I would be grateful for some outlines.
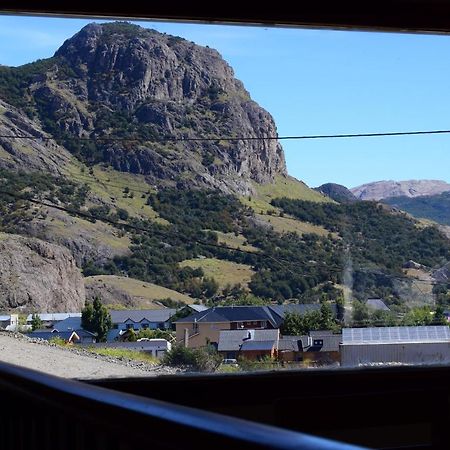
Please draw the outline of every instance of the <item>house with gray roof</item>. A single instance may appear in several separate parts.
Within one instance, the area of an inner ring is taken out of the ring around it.
[[[79,340],[75,343],[86,344],[96,343],[96,336],[95,334],[83,329],[81,325],[81,317],[74,316],[76,317],[69,317],[63,320],[56,323],[53,328],[52,328],[47,331],[63,333],[64,332],[71,332],[75,331],[79,338]]]
[[[280,337],[278,352],[280,360],[285,361],[305,361],[311,364],[319,365],[336,363],[340,361],[339,347],[342,340],[342,335],[333,333],[331,330],[324,330],[322,331],[310,331],[309,335],[293,336],[284,335]]]
[[[66,343],[78,343],[81,339],[79,335],[74,331],[69,331],[59,332],[56,330],[51,331],[45,330],[37,330],[30,333],[29,336],[31,338],[41,339],[49,341],[53,339],[58,338],[62,339]]]
[[[81,312],[73,312],[71,313],[38,313],[37,315],[41,320],[45,328],[52,328],[58,323],[68,318],[75,317],[81,318]],[[31,325],[33,318],[33,314],[29,314],[26,319],[27,325]]]
[[[107,341],[111,342],[118,339],[124,332],[131,329],[137,332],[142,329],[156,329],[167,330],[171,328],[171,318],[176,313],[176,309],[166,308],[161,309],[143,310],[110,310],[113,328],[108,334]]]
[[[381,298],[371,298],[366,301],[366,303],[367,307],[371,310],[376,311],[376,310],[385,311],[390,311],[390,309],[384,302]]]
[[[257,359],[266,356],[275,357],[278,349],[279,329],[247,329],[245,330],[224,330],[220,331],[218,345],[218,352],[222,355],[224,359],[235,359],[240,356],[250,359]]]
[[[302,360],[310,364],[319,365],[328,365],[340,362],[340,344],[342,341],[342,334],[340,333],[336,334],[329,330],[323,330],[319,331],[310,331],[308,341],[303,343],[303,356]]]
[[[320,304],[291,304],[287,305],[249,306],[232,306],[214,307],[201,312],[192,314],[175,322],[176,330],[177,342],[184,342],[188,347],[195,348],[203,346],[209,343],[213,343],[218,344],[219,336],[221,330],[271,329],[277,329],[282,325],[285,315],[290,312],[302,315],[309,311],[316,311],[320,310]],[[336,305],[331,305],[333,314],[336,316],[337,312]]]

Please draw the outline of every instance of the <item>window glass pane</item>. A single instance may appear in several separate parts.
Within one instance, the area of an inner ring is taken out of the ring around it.
[[[450,37],[439,36],[169,23],[100,21],[56,18],[1,16],[0,71],[0,328],[74,348],[81,346],[122,362],[114,364],[85,353],[80,375],[64,369],[71,366],[66,360],[57,374],[83,378],[83,364],[105,365],[98,376],[145,376],[179,370],[240,372],[249,370],[449,363],[450,271],[450,185],[448,57]],[[11,333],[0,333],[5,349],[0,359],[20,364],[28,342]],[[62,349],[36,345],[37,356],[26,363],[40,370],[56,369],[46,361],[46,352]],[[145,368],[130,365],[128,359],[145,359]]]

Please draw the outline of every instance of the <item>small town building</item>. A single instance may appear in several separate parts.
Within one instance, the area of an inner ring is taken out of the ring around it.
[[[0,315],[0,329],[3,329],[9,331],[17,331],[19,327],[19,318],[18,314],[11,314],[9,315]]]
[[[80,337],[75,331],[71,331],[59,332],[56,330],[51,331],[45,330],[37,330],[29,334],[29,337],[34,338],[50,341],[53,339],[58,338],[62,339],[66,343],[74,344],[76,343],[80,343],[81,341]]]
[[[401,364],[450,364],[450,330],[448,326],[416,326],[414,327],[388,327],[366,328],[343,328],[342,333],[342,343],[340,346],[342,367],[354,367],[396,363]]]
[[[318,365],[328,365],[340,362],[340,344],[342,340],[342,334],[335,334],[331,331],[327,330],[321,331],[310,331],[309,335],[307,340],[301,340],[303,346],[302,351],[303,361],[306,362]]]
[[[48,330],[54,332],[70,332],[75,331],[79,338],[79,342],[78,340],[77,343],[84,344],[90,344],[96,342],[96,335],[93,333],[83,329],[81,325],[81,317],[69,317],[63,320],[56,323],[54,327]]]
[[[38,313],[37,315],[41,319],[44,328],[52,328],[58,323],[68,318],[76,317],[81,318],[81,312],[76,312],[74,313]],[[33,314],[29,314],[26,319],[27,325],[31,325],[33,318]]]
[[[381,298],[369,298],[366,303],[367,306],[370,310],[374,311],[378,310],[383,311],[390,311],[390,309]]]
[[[289,336],[280,336],[278,347],[278,359],[283,362],[298,362],[303,360],[303,346],[308,342],[309,336]]]
[[[253,360],[258,360],[267,357],[276,358],[278,350],[279,329],[250,329],[246,330],[224,330],[219,333],[218,352],[222,355],[224,359],[236,359],[242,357]]]
[[[165,309],[143,310],[112,310],[110,311],[113,328],[108,334],[107,338],[108,342],[116,340],[127,330],[133,330],[137,332],[142,329],[147,329],[154,330],[158,329],[163,330],[169,330],[171,327],[171,318],[176,314],[176,309],[164,308]]]
[[[176,330],[176,338],[177,342],[182,343],[191,348],[196,348],[204,346],[210,343],[218,346],[220,332],[223,330],[272,329],[278,329],[282,325],[285,315],[290,312],[296,313],[302,315],[309,311],[316,311],[320,310],[320,304],[291,304],[289,305],[247,306],[236,306],[214,307],[198,313],[192,314],[186,317],[180,319],[175,322]],[[335,317],[337,312],[336,305],[331,305],[333,314]]]

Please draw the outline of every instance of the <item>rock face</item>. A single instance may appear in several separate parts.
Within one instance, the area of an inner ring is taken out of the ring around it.
[[[360,200],[379,200],[391,197],[405,196],[411,198],[423,196],[439,194],[443,192],[450,191],[450,184],[440,180],[419,180],[397,181],[388,180],[390,181],[380,181],[366,184],[350,189],[351,192]]]
[[[275,124],[270,114],[252,100],[240,81],[234,78],[233,70],[215,50],[179,38],[125,23],[105,24],[90,24],[64,43],[53,58],[36,63],[24,73],[24,69],[16,69],[25,79],[25,91],[46,132],[61,138],[66,148],[79,157],[90,162],[106,162],[118,170],[146,175],[150,183],[186,187],[196,186],[219,189],[227,193],[253,194],[252,181],[263,184],[273,182],[275,175],[287,175],[283,151],[278,141],[257,139],[277,135]],[[119,138],[118,141],[101,140],[82,142],[72,139],[79,138]],[[234,139],[242,136],[254,138],[250,140],[226,140],[220,138],[226,137]],[[136,141],[122,141],[131,137]],[[208,138],[200,142],[197,138]]]
[[[85,297],[85,290],[82,276],[68,250],[59,246],[42,241],[38,239],[0,233],[0,310],[11,310],[18,309],[28,312],[34,311],[45,312],[80,311],[84,305]]]
[[[333,183],[327,183],[313,189],[323,194],[340,203],[345,203],[357,201],[357,199],[350,190],[345,187],[345,186]]]
[[[109,225],[100,221],[93,223],[57,210],[50,208],[43,207],[40,212],[46,215],[46,220],[38,219],[34,219],[23,224],[16,232],[29,236],[33,236],[42,240],[68,248],[75,260],[78,267],[82,267],[89,262],[93,262],[97,264],[102,264],[116,256],[128,255],[130,242],[127,237],[118,237],[118,230]]]
[[[68,151],[52,142],[38,140],[46,135],[39,126],[14,107],[0,100],[0,137],[0,156],[0,168],[5,169],[16,169],[34,171],[42,171],[51,173],[54,175],[60,175],[63,167],[69,162],[71,157]],[[3,136],[14,136],[13,135],[33,137],[35,139],[10,139]]]

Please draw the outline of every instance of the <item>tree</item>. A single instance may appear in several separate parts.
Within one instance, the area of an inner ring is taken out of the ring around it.
[[[98,342],[105,342],[108,331],[112,328],[112,324],[111,317],[107,309],[102,304],[100,298],[96,295],[92,304],[86,303],[82,313],[81,324],[82,328],[95,334],[96,334]]]
[[[447,325],[448,323],[445,315],[444,314],[444,308],[442,305],[438,305],[436,308],[434,316],[433,323],[435,325]]]
[[[397,326],[398,322],[394,313],[390,311],[376,310],[371,314],[370,320],[371,326],[380,327]]]
[[[43,323],[39,315],[37,314],[33,314],[31,323],[32,331],[34,331],[43,327]]]
[[[368,326],[370,318],[368,309],[366,304],[363,303],[356,300],[354,301],[353,302],[353,307],[352,318],[353,326],[360,327],[364,327]]]
[[[286,313],[285,318],[281,327],[280,328],[281,334],[286,335],[306,335],[311,331],[318,330],[322,329],[322,314],[318,311],[309,311],[302,315],[295,312],[291,312]]]
[[[433,317],[430,309],[427,305],[423,307],[419,307],[411,309],[407,314],[403,317],[401,325],[404,326],[420,326],[429,325],[433,322]]]
[[[203,280],[202,285],[202,289],[204,293],[205,297],[209,298],[214,296],[218,291],[219,287],[219,285],[215,279],[213,277],[209,278],[205,277]]]
[[[323,302],[321,306],[320,312],[321,316],[320,325],[322,330],[329,330],[333,328],[334,323],[332,310],[330,304],[327,302]]]

